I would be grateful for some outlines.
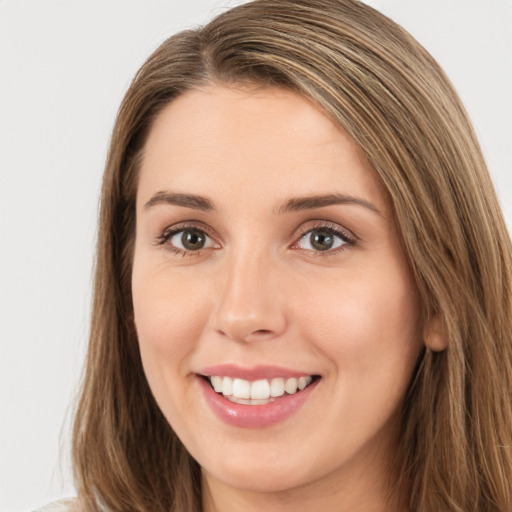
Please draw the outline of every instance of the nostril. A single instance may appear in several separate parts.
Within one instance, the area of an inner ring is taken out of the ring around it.
[[[277,335],[273,330],[267,329],[258,329],[260,330],[255,330],[251,332],[247,335],[243,337],[242,341],[247,342],[252,342],[269,340],[273,338]]]

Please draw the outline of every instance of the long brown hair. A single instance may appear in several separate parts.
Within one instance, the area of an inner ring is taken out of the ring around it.
[[[400,487],[408,489],[408,509],[416,511],[512,511],[512,356],[511,245],[490,178],[469,119],[450,82],[432,57],[405,31],[383,15],[355,0],[258,0],[227,11],[201,29],[182,32],[164,42],[137,73],[121,105],[113,133],[103,184],[90,341],[85,375],[74,427],[73,453],[76,483],[82,510],[94,511],[99,501],[116,511],[188,512],[201,510],[200,471],[157,407],[144,376],[134,329],[131,295],[131,266],[135,228],[135,197],[138,170],[149,129],[163,107],[185,91],[210,83],[284,87],[306,96],[348,132],[365,155],[389,193],[403,242],[421,297],[424,322],[438,318],[449,347],[440,353],[426,349],[405,401],[397,465]]]

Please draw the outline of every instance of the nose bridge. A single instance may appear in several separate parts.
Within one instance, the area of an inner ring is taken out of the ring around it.
[[[232,252],[225,260],[220,278],[220,288],[215,300],[214,326],[216,331],[233,340],[246,342],[275,337],[282,333],[286,324],[285,311],[278,297],[277,282],[278,269],[270,251],[254,246],[249,246]]]

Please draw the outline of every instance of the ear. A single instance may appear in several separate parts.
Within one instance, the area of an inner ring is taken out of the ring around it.
[[[447,340],[444,327],[440,318],[437,314],[429,320],[426,324],[423,331],[423,340],[426,348],[434,352],[440,352],[446,349],[447,345]]]

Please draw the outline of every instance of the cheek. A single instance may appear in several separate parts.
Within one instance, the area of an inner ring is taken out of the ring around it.
[[[187,280],[179,279],[172,279],[163,272],[144,273],[139,271],[135,265],[132,280],[132,288],[135,324],[143,363],[150,384],[154,379],[154,374],[171,375],[186,367],[184,363],[194,349],[196,344],[205,325],[207,304],[200,296],[200,287],[194,288]]]
[[[343,374],[348,368],[354,371],[360,372],[361,377],[396,370],[410,371],[415,362],[421,348],[421,339],[419,327],[419,301],[414,283],[409,273],[399,267],[376,272],[360,272],[354,271],[319,287],[317,293],[300,294],[306,299],[298,306],[303,313],[301,328],[315,344],[337,367],[337,371]]]
[[[345,435],[331,445],[335,458],[337,445],[343,453],[348,453],[357,447],[365,446],[378,432],[382,433],[381,442],[386,446],[395,431],[399,408],[411,380],[422,345],[419,329],[419,303],[415,287],[407,274],[396,271],[361,275],[356,272],[322,287],[321,293],[309,294],[299,308],[306,314],[301,318],[300,328],[309,341],[330,365],[325,377],[325,388],[331,390],[326,406],[325,422],[336,426],[336,430],[343,431]]]

